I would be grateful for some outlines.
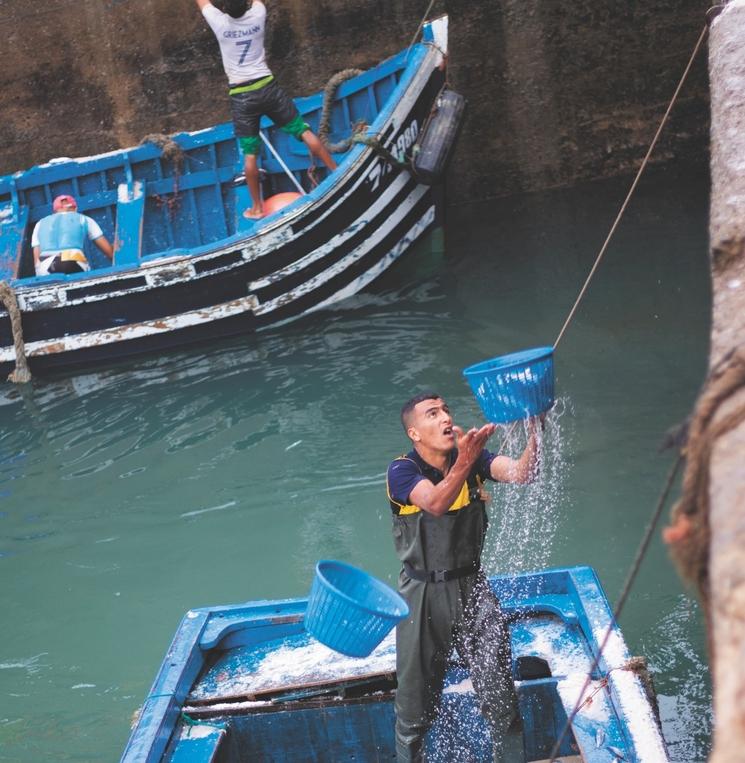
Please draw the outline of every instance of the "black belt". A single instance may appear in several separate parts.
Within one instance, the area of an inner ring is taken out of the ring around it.
[[[409,578],[422,582],[445,582],[474,574],[480,569],[480,562],[475,562],[468,566],[447,570],[435,570],[431,571],[417,570],[411,566],[408,562],[403,562],[403,567],[406,574]]]

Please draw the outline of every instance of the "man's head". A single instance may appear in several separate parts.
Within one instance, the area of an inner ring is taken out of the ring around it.
[[[223,0],[223,6],[226,13],[234,18],[240,18],[245,14],[248,8],[249,4],[248,0]]]
[[[64,194],[56,197],[53,201],[53,212],[72,211],[77,211],[77,201],[73,196]]]
[[[401,410],[401,421],[407,436],[411,439],[415,446],[419,445],[426,448],[444,452],[452,449],[455,445],[455,434],[449,409],[446,403],[437,393],[429,391],[414,396],[404,404]]]

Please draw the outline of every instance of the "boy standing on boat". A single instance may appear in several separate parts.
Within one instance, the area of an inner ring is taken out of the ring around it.
[[[72,195],[60,195],[53,200],[53,214],[42,218],[34,228],[31,241],[34,260],[35,272],[36,276],[58,273],[67,274],[90,271],[90,266],[84,253],[85,240],[91,240],[109,260],[113,260],[113,249],[97,222],[90,217],[77,212],[77,201]]]
[[[401,422],[414,447],[408,454],[392,461],[387,471],[387,491],[393,515],[394,544],[403,568],[399,577],[399,591],[409,605],[410,615],[397,626],[396,750],[398,762],[423,761],[423,739],[433,720],[442,691],[448,659],[454,647],[467,666],[492,737],[495,762],[523,760],[521,725],[513,680],[509,633],[499,604],[480,565],[487,524],[485,497],[482,486],[485,479],[524,484],[533,480],[537,473],[539,450],[535,420],[531,420],[528,444],[519,459],[491,454],[484,446],[497,427],[491,423],[464,433],[454,423],[446,403],[436,393],[423,393],[412,398],[402,407]]]
[[[266,8],[260,0],[223,0],[224,14],[207,0],[195,0],[205,19],[218,39],[223,65],[229,81],[229,91],[234,129],[244,155],[245,176],[252,200],[252,207],[243,213],[249,220],[263,217],[263,205],[260,192],[257,159],[261,146],[259,127],[261,116],[266,115],[284,131],[305,143],[313,155],[319,158],[332,172],[336,167],[336,163],[320,140],[303,120],[290,97],[277,85],[265,59],[264,43]]]

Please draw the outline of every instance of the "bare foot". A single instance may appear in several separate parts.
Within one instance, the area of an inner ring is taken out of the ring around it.
[[[264,212],[262,208],[253,207],[244,211],[243,216],[248,219],[259,219],[264,216]]]

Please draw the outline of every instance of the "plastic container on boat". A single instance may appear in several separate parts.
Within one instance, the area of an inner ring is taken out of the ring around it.
[[[412,166],[417,179],[423,184],[431,185],[437,182],[445,171],[459,129],[466,103],[463,96],[451,90],[444,90],[437,99],[433,112],[417,141],[413,154]]]
[[[554,401],[553,347],[540,347],[493,358],[465,368],[463,372],[486,418],[493,423],[505,423],[542,413],[550,409]]]
[[[316,566],[316,573],[311,588],[305,620],[306,630],[319,641],[334,650],[353,657],[368,656],[390,631],[397,622],[408,615],[409,609],[402,597],[387,585],[363,571],[344,562],[329,560],[320,560]]]

